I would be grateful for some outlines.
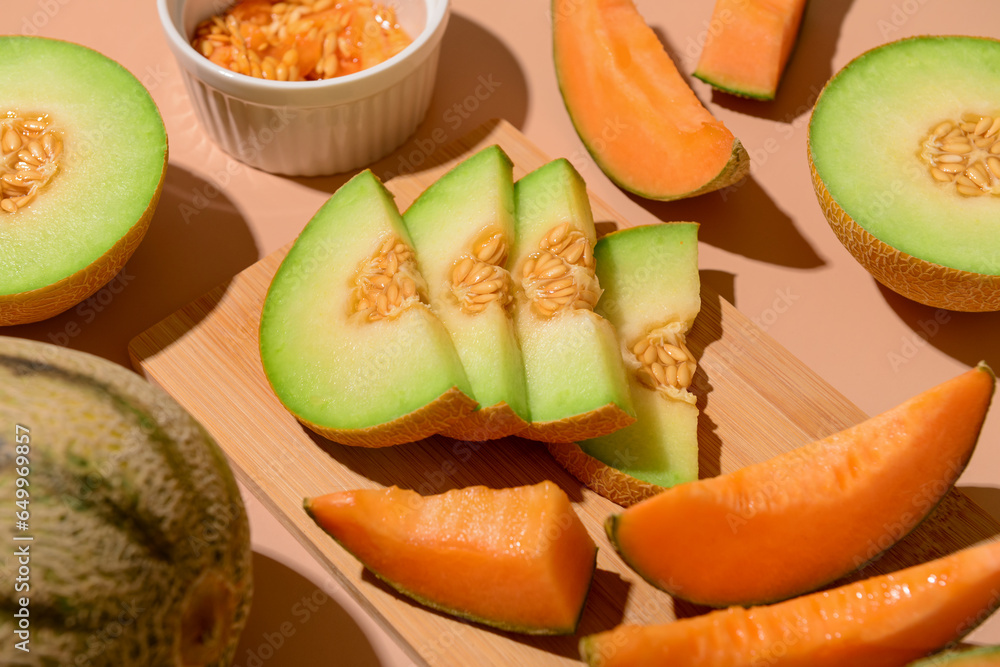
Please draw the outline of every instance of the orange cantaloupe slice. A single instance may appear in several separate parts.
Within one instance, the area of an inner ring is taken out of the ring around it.
[[[576,630],[596,565],[596,545],[581,522],[564,491],[550,480],[535,485],[504,489],[468,487],[426,497],[397,487],[339,492],[305,500],[305,510],[328,533],[378,577],[402,593],[434,609],[510,631],[532,634],[572,634]]]
[[[766,100],[774,99],[779,83],[797,39],[806,0],[716,0],[706,39],[694,76],[720,90],[745,97]]]
[[[701,104],[654,33],[638,12],[632,0],[552,0],[555,69],[562,97],[577,133],[600,168],[621,188],[648,199],[671,200],[703,194],[742,180],[749,168],[749,157],[738,139]]]
[[[677,667],[776,665],[819,667],[897,667],[939,649],[967,634],[1000,603],[996,592],[1000,586],[1000,542],[994,541],[907,569],[765,607],[745,608],[735,607],[665,624],[644,626],[626,625],[580,640],[580,652],[587,663],[604,667],[639,667],[669,665]]]
[[[907,534],[934,509],[963,470],[973,451],[994,390],[995,376],[985,364],[980,365],[852,428],[729,474],[676,486],[609,518],[606,526],[611,540],[627,563],[647,580],[680,598],[712,606],[745,605],[773,602],[814,590],[864,565]]]

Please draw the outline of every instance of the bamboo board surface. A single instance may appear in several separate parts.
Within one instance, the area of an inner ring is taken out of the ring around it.
[[[602,529],[606,516],[621,509],[582,486],[553,460],[542,445],[517,438],[474,444],[435,436],[418,443],[378,450],[345,447],[316,436],[299,424],[276,399],[264,377],[259,356],[257,331],[264,295],[289,246],[271,254],[135,338],[128,347],[134,367],[169,392],[207,427],[225,451],[239,479],[255,494],[419,664],[444,665],[553,665],[577,663],[577,638],[621,624],[663,622],[705,611],[655,590],[626,567],[610,545]],[[384,586],[310,520],[302,509],[302,498],[342,489],[396,485],[429,494],[475,484],[499,487],[532,484],[550,478],[566,490],[599,547],[597,570],[577,637],[530,637],[495,631],[428,610]],[[759,461],[862,421],[867,416],[806,367],[716,293],[703,284],[702,309],[688,342],[700,365],[692,390],[698,395],[701,476],[708,477]],[[954,489],[932,516],[883,557],[868,565],[855,579],[893,570],[942,555],[1000,533],[1000,524]],[[488,144],[498,143],[514,161],[516,179],[549,159],[510,125],[501,121],[483,126],[453,146],[439,151],[448,159],[430,169],[387,182],[401,210],[454,163]],[[594,216],[602,232],[631,225],[592,196]],[[900,528],[887,526],[887,535]]]

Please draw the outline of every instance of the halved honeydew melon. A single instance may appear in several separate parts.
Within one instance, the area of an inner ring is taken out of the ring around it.
[[[98,290],[122,268],[143,238],[159,199],[167,163],[167,139],[164,125],[153,100],[140,82],[121,65],[93,50],[72,43],[40,37],[2,36],[0,40],[0,87],[3,91],[0,113],[0,325],[12,325],[43,320],[72,307]]]
[[[915,37],[874,48],[852,61],[828,82],[818,99],[809,126],[808,153],[814,187],[828,223],[846,248],[880,283],[906,297],[930,306],[965,311],[1000,311],[1000,71],[993,65],[1000,57],[1000,40],[970,37]]]
[[[427,292],[430,305],[449,332],[468,377],[473,397],[482,407],[443,430],[443,435],[466,440],[485,440],[503,437],[523,430],[529,421],[523,363],[511,315],[512,285],[506,266],[515,231],[512,162],[496,144],[469,157],[428,187],[403,215],[414,246],[420,271],[427,281]]]
[[[686,337],[700,308],[700,280],[698,271],[697,224],[677,222],[629,228],[604,236],[596,245],[597,274],[604,291],[596,310],[617,328],[637,421],[621,431],[579,442],[580,454],[573,456],[550,447],[551,452],[582,482],[616,503],[627,506],[674,485],[698,478],[698,410],[695,397],[688,389],[696,371],[696,359],[686,345]]]
[[[636,420],[614,326],[593,310],[602,292],[594,271],[593,247],[596,236],[589,199],[583,179],[566,159],[557,159],[521,178],[514,186],[517,215],[516,240],[511,268],[515,289],[514,321],[524,361],[531,424],[519,436],[547,442],[572,442],[613,432]]]
[[[426,286],[416,267],[408,234],[391,196],[374,175],[366,169],[340,188],[307,224],[279,268],[271,284],[263,308],[260,329],[261,360],[268,379],[278,398],[301,422],[324,437],[348,445],[379,447],[415,441],[436,433],[475,409],[466,374],[446,328],[426,304]]]

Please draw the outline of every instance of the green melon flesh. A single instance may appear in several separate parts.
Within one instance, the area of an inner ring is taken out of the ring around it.
[[[590,204],[584,181],[567,160],[557,159],[522,177],[515,185],[517,219],[516,240],[511,271],[516,285],[515,324],[524,360],[529,409],[533,424],[552,424],[577,419],[607,406],[614,406],[621,415],[635,416],[615,329],[607,320],[591,311],[583,309],[564,310],[549,318],[540,317],[532,309],[519,285],[523,264],[530,254],[538,250],[540,241],[556,226],[569,221],[593,242],[596,236]]]
[[[462,364],[445,327],[423,302],[407,309],[398,317],[370,321],[360,313],[352,313],[352,289],[360,265],[377,252],[384,240],[394,235],[413,247],[391,195],[370,171],[363,171],[340,188],[308,222],[273,278],[263,309],[260,328],[261,359],[268,379],[281,402],[301,421],[326,430],[355,431],[385,425],[431,404],[456,388],[467,395],[471,392]],[[405,442],[432,434],[435,424],[422,424],[421,431]]]
[[[482,408],[507,405],[523,423],[529,420],[522,358],[509,309],[496,300],[490,302],[482,313],[463,312],[452,290],[452,275],[456,261],[470,253],[472,247],[484,233],[501,232],[509,245],[513,243],[515,226],[512,163],[499,147],[494,145],[482,150],[459,164],[429,187],[404,213],[404,220],[414,246],[421,272],[427,280],[429,303],[449,332],[468,376],[473,398],[477,400]],[[491,432],[491,437],[503,437],[524,428],[520,426]]]
[[[1000,646],[983,646],[969,650],[943,652],[912,663],[908,667],[983,667],[1000,665]]]
[[[697,257],[697,223],[667,223],[626,229],[604,236],[596,245],[597,273],[604,291],[597,308],[618,330],[624,359],[633,370],[639,367],[631,348],[651,330],[674,323],[686,335],[700,309],[700,282]],[[585,452],[634,478],[664,487],[698,479],[697,409],[693,396],[684,390],[670,397],[639,382],[634,372],[629,372],[630,386],[637,418],[635,423],[615,433],[579,443]]]
[[[64,148],[57,173],[34,201],[16,214],[0,214],[0,295],[16,294],[45,287],[88,267],[116,244],[142,216],[158,192],[167,154],[167,136],[153,99],[139,81],[123,67],[95,51],[69,42],[34,37],[0,36],[0,87],[3,91],[0,112],[49,113],[53,127],[61,129]]]
[[[203,428],[171,397],[125,368],[91,355],[43,343],[0,336],[0,496],[10,519],[0,523],[0,536],[5,546],[5,584],[0,590],[0,665],[79,665],[133,667],[186,664],[230,666],[250,609],[252,556],[248,521],[240,493],[223,453]],[[28,601],[28,653],[14,647],[25,638],[16,636],[23,597]],[[27,572],[16,589],[13,575],[22,564]],[[27,530],[17,528],[14,512],[23,512]],[[26,548],[24,560],[15,553]]]
[[[939,121],[959,119],[966,112],[1000,116],[1000,41],[968,37],[923,37],[903,40],[871,50],[848,65],[827,84],[814,109],[810,126],[809,148],[816,171],[832,197],[855,222],[884,243],[920,259],[955,269],[989,275],[1000,275],[1000,196],[963,197],[935,182],[920,157],[921,143]]]

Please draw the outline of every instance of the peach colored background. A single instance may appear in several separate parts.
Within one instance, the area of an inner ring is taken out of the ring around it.
[[[1000,36],[1000,6],[993,0],[830,0],[808,3],[799,43],[775,102],[763,104],[716,93],[694,79],[691,83],[702,101],[740,137],[753,159],[752,175],[740,188],[675,203],[648,202],[625,194],[610,183],[589,158],[573,130],[558,93],[551,58],[548,4],[542,0],[454,0],[452,19],[444,40],[437,90],[425,122],[407,145],[381,162],[376,171],[385,176],[417,163],[442,135],[455,139],[491,117],[506,118],[551,156],[568,156],[600,197],[633,221],[692,220],[702,223],[700,257],[703,278],[842,393],[873,415],[983,359],[1000,369],[1000,314],[963,314],[940,311],[910,302],[877,285],[839,244],[827,226],[812,191],[805,156],[805,131],[812,102],[829,76],[863,50],[900,37],[926,33]],[[130,338],[290,240],[346,176],[306,179],[275,176],[235,163],[206,138],[197,124],[181,80],[162,36],[152,0],[4,0],[0,31],[64,38],[90,46],[121,62],[148,87],[163,114],[170,140],[170,159],[164,192],[147,238],[115,282],[87,304],[44,322],[0,331],[93,352],[128,366],[126,346]],[[248,496],[256,555],[258,596],[235,664],[281,666],[330,664],[405,665],[408,661],[265,509]],[[638,6],[687,76],[693,70],[714,3],[639,0]],[[1000,408],[993,408],[976,453],[958,486],[1000,520]],[[1000,614],[969,637],[972,643],[1000,643]]]

